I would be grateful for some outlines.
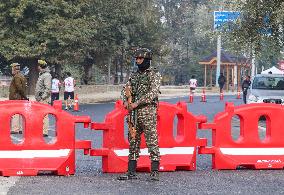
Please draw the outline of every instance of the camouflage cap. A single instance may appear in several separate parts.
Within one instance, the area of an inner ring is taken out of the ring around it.
[[[38,65],[42,67],[46,67],[47,64],[45,60],[38,60]]]
[[[152,51],[146,48],[139,48],[135,50],[134,56],[135,58],[142,57],[146,59],[148,59],[152,60],[152,53],[153,55]]]
[[[18,63],[13,63],[9,66],[12,67],[19,67],[21,65]]]

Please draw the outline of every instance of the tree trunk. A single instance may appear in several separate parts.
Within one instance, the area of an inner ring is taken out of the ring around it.
[[[120,73],[121,71],[120,78],[120,83],[123,83],[124,81],[123,72],[124,58],[124,47],[122,47],[121,49],[122,51],[121,56],[120,67],[121,65]]]
[[[88,85],[92,79],[92,76],[93,64],[84,64],[84,73],[83,80],[84,84]]]
[[[115,73],[114,84],[118,84],[118,65],[119,61],[117,57],[115,60]]]
[[[37,59],[35,58],[23,58],[17,57],[11,60],[11,61],[20,63],[21,65],[21,69],[23,69],[26,65],[29,69],[29,74],[25,77],[27,78],[27,82],[28,88],[27,86],[28,95],[34,95],[35,93],[35,89],[36,83],[38,79],[39,75],[39,71],[37,65]]]

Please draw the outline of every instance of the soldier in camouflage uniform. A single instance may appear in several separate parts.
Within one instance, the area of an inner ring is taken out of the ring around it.
[[[46,62],[43,60],[38,60],[39,77],[36,84],[35,93],[35,97],[36,101],[43,103],[48,104],[48,100],[50,99],[51,91],[51,81],[52,77],[49,69]],[[43,136],[46,137],[48,136],[48,126],[49,122],[48,120],[48,116],[46,116],[43,121]]]
[[[122,91],[122,98],[124,102],[124,107],[128,109],[134,122],[134,126],[136,130],[136,135],[134,139],[131,138],[130,134],[128,134],[129,143],[128,170],[126,174],[118,177],[119,180],[137,179],[136,171],[137,161],[139,157],[141,138],[141,134],[144,133],[148,150],[150,154],[151,163],[151,167],[150,180],[159,180],[158,172],[159,168],[160,155],[158,143],[158,139],[156,126],[157,122],[157,115],[158,97],[161,77],[158,71],[150,66],[151,61],[152,57],[152,52],[145,48],[135,50],[136,63],[138,67],[138,71],[132,74],[129,79]],[[131,89],[132,103],[128,105],[126,96],[125,91],[126,86],[130,86]]]

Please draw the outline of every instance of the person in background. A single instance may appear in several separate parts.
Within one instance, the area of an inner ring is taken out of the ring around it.
[[[245,79],[242,83],[243,98],[244,104],[248,103],[247,102],[246,97],[247,99],[247,92],[251,84],[250,77],[248,74]]]
[[[43,60],[38,60],[38,64],[39,76],[36,84],[35,93],[35,100],[41,103],[48,104],[49,100],[50,100],[51,84],[52,77],[49,69],[46,62]],[[48,136],[48,128],[49,122],[48,115],[46,115],[43,120],[43,136],[46,137]]]
[[[65,88],[64,94],[65,106],[65,110],[72,109],[72,105],[74,100],[74,92],[76,84],[75,85],[75,80],[72,76],[71,78],[71,73],[69,72],[66,73],[67,77],[66,79],[65,77],[63,84]]]
[[[189,80],[190,93],[193,95],[197,86],[197,80],[195,79],[195,75],[192,75],[190,81]]]
[[[222,74],[224,73],[220,73],[220,75],[218,79],[219,89],[220,87],[220,93],[224,92],[223,91],[223,88],[226,82],[226,77]]]
[[[11,67],[13,77],[9,88],[9,100],[28,100],[27,95],[27,89],[26,91],[27,85],[27,81],[25,77],[21,74],[20,69],[20,64],[18,63],[13,63],[9,66]],[[22,126],[19,113],[17,114],[12,117],[12,129],[11,134],[22,134],[21,126]]]
[[[53,101],[55,100],[59,100],[59,95],[61,84],[56,73],[54,73],[53,76],[52,80],[51,95],[51,105],[53,105]]]

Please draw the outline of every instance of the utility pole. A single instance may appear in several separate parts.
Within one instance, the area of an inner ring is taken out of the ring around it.
[[[219,75],[220,77],[221,61],[221,52],[222,46],[221,31],[219,35],[218,34],[217,43],[217,60],[216,75],[215,86],[218,87],[219,87],[218,81]],[[222,4],[219,7],[219,12],[223,11],[223,2],[224,4],[223,0],[221,0],[220,4]]]
[[[218,35],[217,42],[217,61],[216,76],[216,81],[215,86],[218,87],[219,87],[218,80],[218,79],[220,75],[221,59],[221,47],[222,49],[221,40],[221,35]]]

